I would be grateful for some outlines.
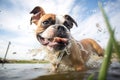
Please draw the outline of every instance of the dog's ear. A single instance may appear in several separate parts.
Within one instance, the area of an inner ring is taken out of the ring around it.
[[[45,14],[45,12],[42,7],[37,6],[29,13],[34,15],[31,17],[30,23],[32,24],[33,23],[37,24],[38,20]]]
[[[65,19],[66,19],[67,25],[69,25],[68,29],[69,28],[70,30],[73,26],[74,23],[76,27],[78,26],[76,21],[70,16],[68,15],[64,15]]]

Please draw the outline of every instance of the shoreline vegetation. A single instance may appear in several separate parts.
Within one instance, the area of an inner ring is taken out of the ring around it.
[[[34,60],[22,60],[10,59],[2,60],[4,59],[0,58],[0,64],[5,63],[50,63],[48,61],[44,60],[32,59]]]
[[[8,59],[4,60],[3,58],[0,58],[0,64],[5,63],[49,63],[49,61],[43,59],[43,60],[34,59],[30,60],[24,60],[12,59]],[[111,53],[113,53],[111,58],[111,62],[120,62],[120,61],[116,53],[114,51]]]

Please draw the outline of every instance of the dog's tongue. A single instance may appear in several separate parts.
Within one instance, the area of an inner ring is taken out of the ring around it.
[[[68,43],[68,39],[66,38],[55,37],[51,43],[49,43],[49,47],[50,45],[51,47],[57,45],[59,43],[66,45]]]
[[[53,42],[57,42],[60,43],[58,42],[67,43],[68,41],[68,39],[66,38],[55,37],[53,41]]]

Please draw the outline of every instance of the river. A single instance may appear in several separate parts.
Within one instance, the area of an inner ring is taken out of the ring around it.
[[[70,72],[54,73],[50,73],[48,70],[48,69],[50,66],[50,64],[4,64],[4,65],[3,67],[1,63],[0,65],[0,80],[87,80],[88,76],[92,74],[93,72],[94,74],[94,80],[97,80],[97,78],[99,70],[97,69],[91,69],[86,71],[80,72]],[[111,64],[111,65],[108,72],[107,79],[108,80],[120,80],[120,63],[115,63]]]

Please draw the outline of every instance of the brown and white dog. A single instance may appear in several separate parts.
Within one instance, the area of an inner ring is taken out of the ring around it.
[[[67,70],[75,70],[77,71],[84,70],[88,67],[86,65],[87,63],[94,54],[98,56],[103,56],[103,50],[97,42],[92,39],[84,39],[80,41],[77,41],[71,36],[70,31],[70,29],[73,27],[74,23],[76,27],[77,25],[77,24],[73,18],[71,16],[67,15],[62,16],[60,15],[50,14],[46,14],[42,7],[37,6],[29,13],[34,15],[31,18],[31,23],[33,23],[37,26],[36,35],[37,38],[39,42],[43,45],[46,50],[48,54],[47,56],[49,61],[52,63],[53,67],[52,71],[61,71],[66,69]]]

